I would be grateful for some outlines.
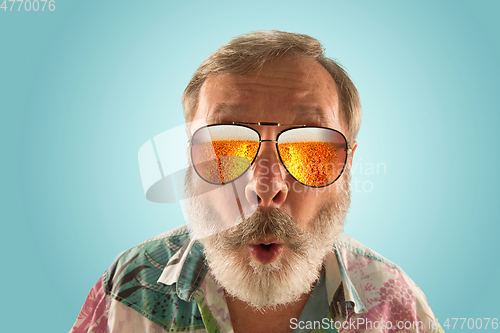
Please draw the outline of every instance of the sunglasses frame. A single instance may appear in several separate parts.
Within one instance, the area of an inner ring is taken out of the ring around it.
[[[261,144],[263,142],[270,142],[275,143],[278,156],[282,165],[289,175],[296,181],[305,186],[313,188],[322,188],[330,185],[336,182],[340,178],[344,171],[350,154],[352,153],[352,150],[347,139],[342,132],[331,128],[318,126],[314,126],[291,124],[283,124],[271,122],[260,122],[256,123],[250,122],[231,122],[233,123],[221,124],[211,124],[198,128],[193,134],[188,142],[188,146],[190,150],[191,160],[194,169],[197,175],[206,182],[215,185],[223,185],[231,183],[235,181],[245,174],[252,165],[257,157],[260,150]],[[284,163],[278,148],[278,141],[280,136],[287,131],[296,129],[299,128],[315,128],[331,130],[341,135],[346,143],[346,155],[342,170],[334,180],[326,185],[316,186],[305,184],[295,178],[287,168]],[[257,133],[259,139],[258,143],[259,143],[256,154],[246,170],[239,176],[227,182],[221,183],[215,183],[208,181],[199,174],[197,169],[194,165],[193,154],[193,149],[192,141],[197,132],[205,128],[216,126],[220,126],[223,125],[227,125],[240,126],[251,130]],[[247,125],[268,126],[277,126],[290,127],[278,133],[275,140],[262,140],[261,135],[259,131]]]

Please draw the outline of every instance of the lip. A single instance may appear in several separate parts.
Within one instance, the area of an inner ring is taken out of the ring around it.
[[[253,240],[249,242],[249,245],[262,245],[260,244],[268,245],[272,244],[283,245],[284,243],[283,241],[278,239],[275,237],[267,237],[263,238],[260,238]]]
[[[281,241],[275,238],[263,238],[254,240],[248,244],[248,249],[254,259],[264,264],[267,264],[276,261],[282,253],[284,245],[283,241]]]

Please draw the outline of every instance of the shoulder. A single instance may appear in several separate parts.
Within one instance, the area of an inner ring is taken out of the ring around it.
[[[147,280],[154,280],[154,276],[161,273],[166,266],[171,257],[175,255],[189,239],[189,232],[184,225],[147,240],[119,254],[105,273],[103,281],[106,292],[111,293],[119,294],[123,286],[124,282],[144,270],[149,271]]]
[[[103,276],[103,289],[112,304],[120,303],[168,330],[172,329],[181,331],[199,329],[203,326],[196,302],[186,302],[178,296],[176,284],[168,285],[157,282],[172,258],[189,242],[189,231],[184,225],[150,239],[121,253],[110,266]],[[123,306],[113,306],[108,307],[112,309],[123,309]]]
[[[399,322],[422,322],[427,329],[435,318],[425,295],[413,280],[397,265],[356,240],[346,235],[342,235],[336,242],[336,247],[347,275],[365,308],[365,317],[370,318],[375,318],[382,320]]]
[[[401,271],[401,268],[394,263],[360,242],[349,236],[344,234],[342,234],[337,240],[336,244],[341,254],[342,254],[348,259],[354,259],[353,264],[360,260],[366,260],[378,262]]]

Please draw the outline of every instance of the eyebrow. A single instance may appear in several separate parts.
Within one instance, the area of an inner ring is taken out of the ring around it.
[[[237,116],[240,116],[242,111],[246,111],[248,109],[247,108],[240,104],[233,104],[221,103],[217,108],[207,119],[216,122],[220,122],[225,118],[229,117],[233,118]]]
[[[325,112],[322,108],[318,106],[301,105],[297,105],[293,107],[293,111],[295,111],[296,115],[296,117],[299,121],[304,118],[306,120],[312,119],[319,124],[324,124],[329,122],[327,117],[325,117]]]
[[[329,123],[328,119],[325,115],[325,111],[319,106],[302,105],[296,105],[291,110],[295,115],[296,119],[302,124],[309,125],[320,125]],[[235,104],[221,103],[211,115],[206,119],[210,122],[219,123],[232,119],[239,118],[236,120],[241,121],[241,113],[248,114],[248,107],[241,104]],[[304,121],[300,120],[304,119]]]

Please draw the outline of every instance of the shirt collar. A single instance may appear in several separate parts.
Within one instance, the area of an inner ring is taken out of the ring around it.
[[[208,267],[205,263],[203,252],[203,246],[197,241],[189,239],[170,259],[156,283],[168,285],[176,284],[176,292],[179,297],[186,301],[191,301],[193,298],[195,293],[203,281],[208,271]]]
[[[197,241],[189,239],[170,259],[156,283],[168,285],[176,284],[176,291],[179,297],[186,301],[192,301],[194,293],[198,290],[208,271],[203,252],[203,246]],[[356,289],[348,275],[345,264],[346,254],[342,252],[345,248],[336,244],[333,251],[326,256],[324,265],[326,278],[325,285],[330,307],[331,313],[338,313],[344,316],[347,312],[346,306],[352,308],[356,314],[366,312],[366,307],[362,302]]]
[[[339,302],[342,308],[341,314],[344,315],[348,312],[346,308],[344,313],[344,307],[348,307],[353,309],[355,313],[363,313],[367,311],[365,306],[361,300],[357,290],[351,280],[348,274],[345,263],[347,259],[344,247],[340,246],[336,243],[334,247],[334,251],[329,253],[326,257],[324,263],[326,274],[326,288],[331,311],[333,313],[338,312]],[[338,311],[334,311],[335,308]]]

